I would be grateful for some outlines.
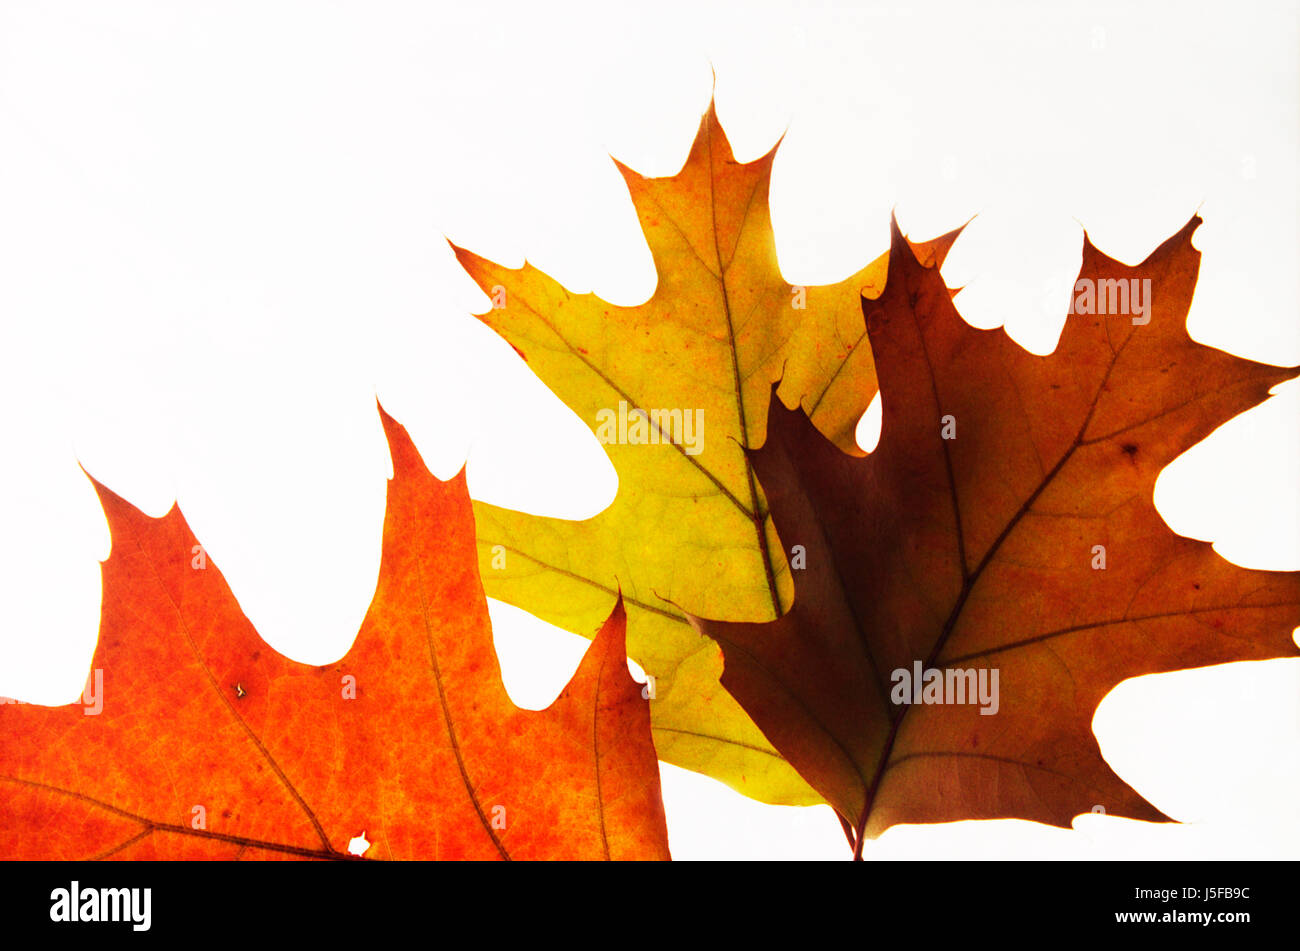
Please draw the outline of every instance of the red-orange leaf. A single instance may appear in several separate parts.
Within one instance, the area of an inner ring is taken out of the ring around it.
[[[244,615],[217,568],[203,556],[179,509],[153,520],[96,482],[112,533],[113,551],[103,566],[103,617],[92,669],[102,677],[102,709],[16,705],[0,709],[0,840],[5,858],[342,858],[364,832],[367,859],[668,858],[667,839],[647,704],[626,667],[622,603],[607,621],[561,696],[544,712],[521,711],[512,704],[500,680],[476,559],[474,525],[463,472],[444,484],[429,474],[403,428],[381,411],[393,459],[378,589],[354,646],[338,664],[318,668],[290,661],[266,646]]]

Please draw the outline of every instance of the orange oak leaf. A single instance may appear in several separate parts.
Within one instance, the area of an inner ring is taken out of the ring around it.
[[[339,663],[317,668],[287,659],[264,644],[175,506],[163,518],[150,518],[96,482],[114,542],[103,568],[103,611],[93,668],[95,707],[11,705],[0,710],[0,841],[5,859],[125,859],[350,858],[349,847],[377,859],[667,859],[666,829],[646,702],[626,666],[623,605],[617,604],[559,699],[541,713],[516,709],[501,683],[476,559],[473,517],[463,472],[444,484],[429,473],[403,428],[380,410],[393,461],[376,594],[353,647]]]
[[[1201,257],[1192,244],[1197,217],[1134,268],[1109,258],[1085,241],[1076,312],[1069,316],[1054,354],[1032,356],[999,330],[978,330],[962,321],[937,270],[919,262],[895,226],[887,280],[879,296],[862,301],[883,400],[882,436],[877,450],[862,460],[842,454],[799,413],[772,402],[766,445],[751,454],[783,540],[807,551],[792,610],[769,625],[695,621],[723,646],[725,685],[784,756],[839,812],[856,847],[894,824],[1017,817],[1062,826],[1099,805],[1112,815],[1159,821],[1166,818],[1113,772],[1104,760],[1089,725],[1102,697],[1125,678],[1206,665],[1295,655],[1292,631],[1300,621],[1300,573],[1245,570],[1217,556],[1210,544],[1173,534],[1154,507],[1153,484],[1164,467],[1231,417],[1255,405],[1298,371],[1251,362],[1193,342],[1184,328]]]

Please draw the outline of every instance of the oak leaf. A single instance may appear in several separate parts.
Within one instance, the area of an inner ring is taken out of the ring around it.
[[[340,662],[320,668],[290,661],[263,643],[175,506],[163,518],[152,519],[95,482],[110,526],[113,552],[104,564],[102,624],[92,666],[100,678],[96,712],[81,706],[9,705],[0,710],[0,842],[6,859],[126,859],[351,858],[350,850],[378,859],[668,858],[666,830],[646,703],[626,667],[623,609],[617,603],[564,692],[546,711],[516,709],[501,682],[475,556],[474,524],[463,471],[445,484],[429,474],[403,428],[380,410],[393,460],[377,592],[353,647]]]
[[[1217,556],[1210,544],[1177,535],[1166,526],[1152,502],[1154,482],[1166,464],[1232,417],[1265,399],[1270,388],[1298,371],[1254,363],[1193,342],[1184,328],[1201,257],[1191,244],[1198,216],[1134,268],[1110,259],[1085,240],[1077,312],[1068,317],[1056,351],[1046,357],[1031,355],[999,330],[978,330],[962,321],[937,270],[918,261],[895,228],[884,292],[862,303],[881,389],[883,421],[879,447],[866,458],[850,458],[821,436],[802,412],[785,410],[774,395],[766,444],[751,454],[783,540],[806,546],[806,570],[797,572],[794,607],[773,624],[695,620],[721,644],[726,660],[722,681],[779,750],[838,811],[857,846],[894,824],[1017,817],[1062,826],[1099,805],[1107,814],[1157,821],[1166,819],[1107,766],[1089,726],[1099,702],[1119,681],[1139,675],[1296,654],[1292,631],[1300,621],[1300,573],[1245,570]],[[1114,314],[1120,286],[1146,298],[1149,312]],[[982,670],[990,701],[974,700]],[[1103,293],[1110,313],[1095,313]],[[933,694],[912,693],[928,680]]]
[[[793,287],[781,276],[769,214],[769,178],[777,147],[750,163],[737,163],[711,103],[682,170],[670,178],[647,178],[619,163],[659,274],[655,293],[642,305],[621,308],[590,294],[574,294],[526,262],[521,270],[503,267],[453,245],[458,260],[495,304],[480,318],[505,338],[537,374],[599,437],[602,414],[665,411],[697,414],[699,446],[688,445],[684,416],[649,429],[651,444],[605,444],[619,478],[618,496],[608,509],[586,521],[543,518],[476,502],[481,564],[487,593],[576,633],[589,633],[609,610],[620,587],[628,609],[628,651],[657,682],[651,718],[660,759],[720,778],[755,799],[800,805],[821,801],[717,683],[722,663],[716,646],[696,635],[683,611],[745,620],[770,620],[789,607],[792,594],[787,563],[744,448],[763,441],[771,383],[779,379],[787,405],[803,405],[820,429],[845,451],[858,452],[853,431],[875,392],[874,372],[859,303],[862,289],[884,282],[887,254],[836,285]],[[915,246],[924,259],[940,262],[956,236],[955,232]]]

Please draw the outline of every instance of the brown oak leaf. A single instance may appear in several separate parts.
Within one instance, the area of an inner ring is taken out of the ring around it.
[[[1085,240],[1078,312],[1069,315],[1056,351],[1044,358],[1027,353],[1000,330],[978,330],[963,322],[937,270],[919,262],[895,225],[886,286],[862,304],[884,404],[879,447],[863,460],[845,455],[818,433],[804,414],[772,400],[766,444],[751,455],[784,543],[805,547],[806,568],[796,571],[794,608],[770,624],[695,621],[724,648],[724,683],[780,752],[838,811],[856,848],[894,824],[1015,817],[1068,827],[1071,818],[1100,804],[1108,814],[1157,821],[1166,819],[1108,767],[1089,726],[1099,702],[1121,680],[1146,674],[1296,654],[1292,631],[1300,621],[1300,573],[1244,570],[1217,556],[1210,544],[1174,534],[1152,502],[1155,479],[1173,459],[1296,373],[1196,344],[1184,329],[1201,255],[1192,246],[1195,218],[1135,268],[1110,259]],[[1148,313],[1121,313],[1120,286],[1145,298]],[[942,701],[911,693],[917,666]],[[981,675],[991,702],[978,698]]]

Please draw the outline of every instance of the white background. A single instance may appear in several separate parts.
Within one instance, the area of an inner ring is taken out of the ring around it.
[[[581,6],[243,2],[0,3],[0,695],[55,705],[81,692],[96,637],[106,524],[78,463],[148,513],[160,516],[176,500],[269,644],[301,662],[331,663],[347,651],[374,591],[388,462],[374,398],[407,425],[430,466],[445,479],[467,459],[474,497],[555,517],[588,518],[612,501],[618,479],[593,436],[472,313],[488,304],[451,257],[443,236],[513,267],[527,257],[573,289],[634,305],[653,292],[655,270],[610,153],[647,175],[672,175],[683,162],[716,73],[718,110],[740,160],[754,159],[786,132],[773,174],[772,203],[781,271],[791,284],[838,281],[887,248],[890,209],[911,236],[925,239],[977,215],[943,268],[965,316],[1043,354],[1055,347],[1086,227],[1100,249],[1134,264],[1200,209],[1203,265],[1189,326],[1196,339],[1263,362],[1299,364],[1297,7],[1293,2],[1119,5],[975,4],[620,4]],[[1163,811],[1191,824],[1159,827],[1090,814],[1065,831],[1018,821],[896,828],[866,849],[867,858],[1300,856],[1300,658],[1150,676],[1121,684],[1100,706],[1093,727],[1111,766]],[[1300,387],[1284,383],[1267,404],[1234,420],[1168,468],[1157,485],[1157,505],[1171,526],[1251,568],[1300,569]],[[847,857],[831,811],[760,806],[709,779],[663,766],[671,843],[676,857]],[[587,643],[500,603],[491,606],[507,686],[519,704],[541,708],[559,691]]]

